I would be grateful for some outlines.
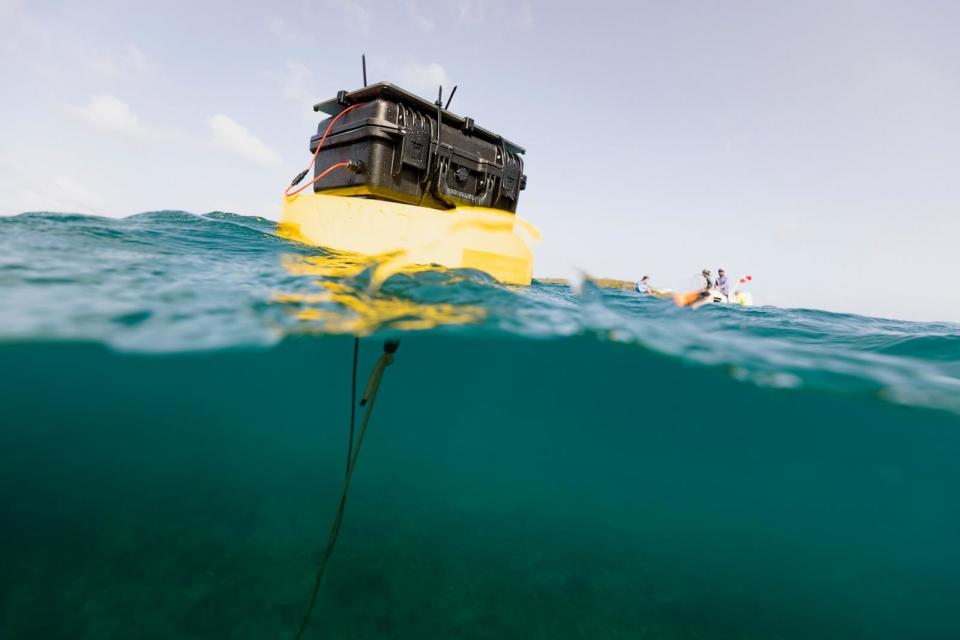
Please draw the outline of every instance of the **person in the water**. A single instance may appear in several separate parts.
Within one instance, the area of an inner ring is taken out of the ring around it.
[[[728,284],[724,269],[719,267],[718,272],[718,276],[713,286],[718,290],[725,296],[729,296],[728,289]]]
[[[638,292],[642,294],[649,294],[649,283],[648,285],[649,276],[645,275],[641,279],[636,286]]]

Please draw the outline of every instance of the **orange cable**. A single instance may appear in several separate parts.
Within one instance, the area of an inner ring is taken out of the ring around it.
[[[337,120],[346,113],[358,107],[362,106],[367,103],[359,103],[346,108],[334,117],[329,124],[319,142],[313,155],[306,168],[307,173],[314,164],[322,146]],[[292,192],[290,191],[295,185],[292,184],[286,188],[284,193],[285,197],[291,197],[299,193],[308,187],[314,184],[335,169],[348,166],[350,162],[340,162],[329,167],[309,182]]]

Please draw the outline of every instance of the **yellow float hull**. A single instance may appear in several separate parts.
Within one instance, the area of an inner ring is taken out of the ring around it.
[[[484,271],[503,283],[525,285],[531,284],[534,257],[529,243],[540,239],[536,229],[515,215],[492,209],[465,207],[445,211],[373,199],[320,194],[306,192],[282,201],[280,221],[281,231],[286,237],[324,248],[376,257],[382,260],[382,267],[391,273],[426,265],[438,265],[449,268],[468,268]]]

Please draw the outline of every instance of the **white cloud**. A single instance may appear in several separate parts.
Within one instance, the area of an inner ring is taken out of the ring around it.
[[[369,34],[373,16],[372,12],[365,6],[356,0],[337,0],[331,4],[338,8],[344,15],[346,26],[350,29],[361,33],[365,35]]]
[[[534,12],[533,3],[529,0],[524,0],[520,2],[506,2],[502,0],[457,0],[456,4],[448,2],[449,10],[453,11],[461,22],[478,24],[486,22],[524,31],[528,30],[533,26],[534,18]]]
[[[16,214],[28,211],[42,211],[96,213],[102,212],[105,202],[103,198],[82,185],[73,177],[62,175],[51,181],[46,178],[46,172],[37,166],[28,168],[24,166],[21,158],[9,159],[0,157],[0,214]]]
[[[286,65],[288,69],[282,79],[282,94],[285,99],[297,102],[306,102],[316,97],[312,95],[309,88],[314,84],[313,72],[306,66],[302,63],[294,61],[288,61]]]
[[[56,189],[55,193],[62,201],[67,203],[73,208],[79,211],[90,212],[101,210],[104,204],[103,198],[87,189],[70,177],[62,176],[57,178],[55,183]]]
[[[266,28],[272,35],[281,40],[286,41],[291,41],[299,39],[300,35],[296,30],[292,29],[282,17],[274,16],[267,21]]]
[[[459,0],[457,7],[461,20],[481,22],[485,18],[487,0]]]
[[[0,0],[0,18],[6,18],[11,17],[18,13],[23,3],[19,0]]]
[[[421,64],[417,63],[408,63],[400,68],[398,72],[398,80],[400,85],[416,92],[432,97],[436,94],[439,85],[444,86],[446,95],[452,88],[452,81],[440,63]]]
[[[113,77],[119,73],[119,67],[113,59],[107,56],[99,55],[95,55],[88,62],[90,69],[97,74],[106,77]]]
[[[100,52],[86,53],[88,67],[97,74],[106,78],[112,78],[121,74],[143,74],[152,71],[154,67],[140,49],[134,45],[127,45],[118,53],[114,55],[107,55]]]
[[[521,30],[529,30],[533,25],[534,19],[533,6],[531,2],[523,2],[520,6],[518,25]]]
[[[214,142],[216,146],[241,158],[262,166],[274,166],[282,163],[279,153],[267,145],[244,127],[229,117],[223,114],[216,114],[207,120]]]
[[[124,49],[121,58],[121,62],[124,67],[133,71],[141,72],[146,72],[152,70],[153,66],[139,48],[133,45],[127,45]]]
[[[175,131],[148,126],[141,122],[138,116],[132,112],[128,105],[113,95],[104,94],[92,97],[86,106],[68,106],[66,111],[93,129],[127,138],[147,142],[162,142],[167,141],[177,136]]]
[[[286,66],[286,72],[277,75],[280,85],[282,96],[287,100],[297,104],[298,110],[306,120],[315,123],[317,118],[311,107],[322,96],[317,92],[315,78],[313,73],[305,64],[295,61],[287,61]]]
[[[417,3],[411,1],[406,3],[407,11],[413,20],[416,26],[421,30],[425,32],[430,32],[434,30],[436,23],[424,14]]]

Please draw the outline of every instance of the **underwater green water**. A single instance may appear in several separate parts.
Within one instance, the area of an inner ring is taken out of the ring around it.
[[[292,638],[304,611],[343,479],[349,425],[352,331],[361,333],[359,387],[364,385],[387,336],[402,341],[394,364],[387,369],[355,473],[341,533],[306,638],[960,638],[960,464],[960,326],[911,323],[802,310],[718,308],[689,312],[626,292],[543,285],[511,290],[470,271],[393,276],[380,290],[369,289],[370,269],[281,240],[268,222],[218,213],[203,217],[167,212],[114,220],[38,213],[0,220],[0,638]]]

